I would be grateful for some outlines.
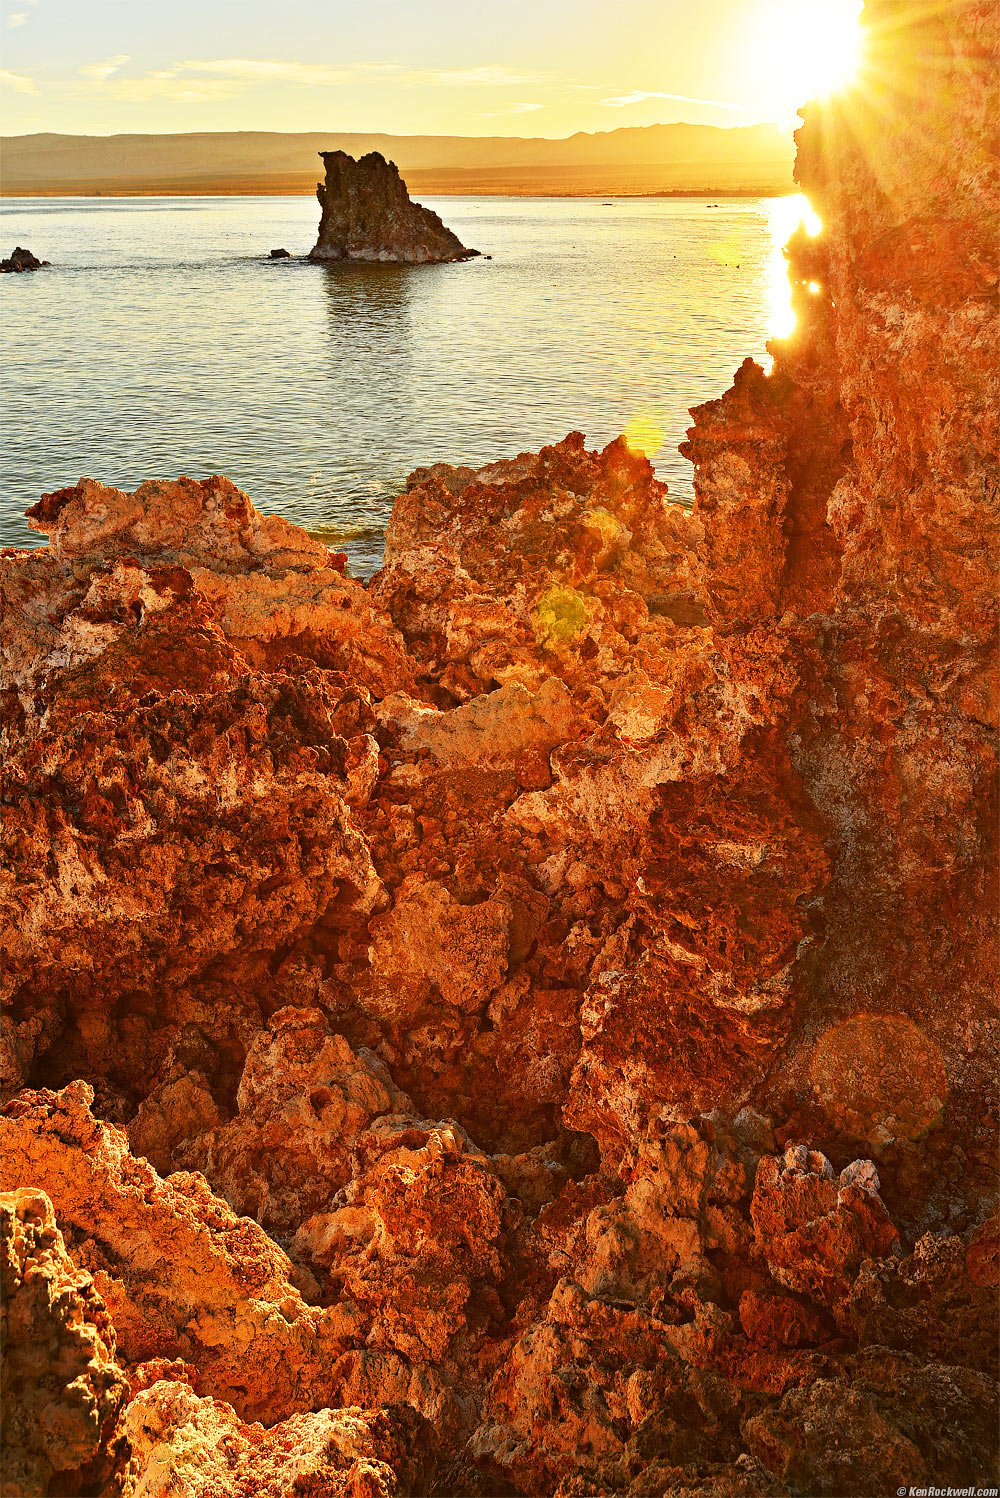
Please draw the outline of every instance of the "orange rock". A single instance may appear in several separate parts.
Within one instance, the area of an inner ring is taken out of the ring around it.
[[[756,1238],[772,1275],[781,1284],[809,1295],[834,1308],[839,1307],[864,1259],[885,1257],[899,1236],[878,1193],[879,1179],[871,1161],[855,1161],[836,1176],[824,1155],[800,1145],[787,1147],[783,1159],[763,1158],[758,1167],[751,1210]]]
[[[402,1402],[432,1421],[442,1445],[429,1481],[441,1493],[768,1495],[985,1481],[996,1427],[985,1417],[995,1245],[996,698],[996,178],[990,83],[999,25],[986,1],[907,13],[893,0],[869,0],[877,109],[860,86],[804,113],[797,169],[824,223],[788,246],[797,330],[694,414],[695,509],[672,504],[648,463],[619,442],[589,453],[581,436],[477,470],[440,465],[414,473],[391,518],[383,570],[364,588],[296,526],[265,520],[227,480],[154,484],[127,495],[86,480],[35,507],[51,547],[4,556],[3,1057],[9,1180],[53,1196],[73,1262],[94,1274],[137,1388],[151,1417],[146,1482],[193,1442],[208,1491],[224,1491],[220,1452],[284,1493],[299,1451],[306,1483],[345,1490],[316,1453],[340,1440],[355,1489],[380,1493],[410,1482],[378,1413]],[[336,1406],[364,1409],[347,1435]]]
[[[128,1449],[122,1427],[129,1385],[116,1360],[115,1330],[91,1275],[80,1270],[69,1258],[48,1197],[41,1191],[24,1187],[0,1194],[0,1265],[2,1272],[2,1350],[4,1399],[3,1492],[11,1498],[33,1498],[41,1492],[121,1492]]]
[[[60,1093],[24,1092],[0,1115],[0,1152],[4,1185],[32,1180],[44,1189],[73,1244],[76,1264],[87,1269],[114,1322],[123,1361],[134,1365],[156,1357],[181,1358],[196,1367],[203,1392],[227,1398],[248,1417],[260,1413],[275,1419],[318,1403],[333,1361],[352,1341],[350,1316],[306,1304],[290,1282],[291,1266],[285,1254],[255,1223],[234,1213],[197,1174],[176,1173],[163,1182],[148,1163],[130,1156],[125,1135],[95,1120],[89,1110],[93,1090],[77,1082]]]
[[[128,1407],[127,1430],[133,1454],[129,1475],[144,1498],[171,1498],[179,1489],[193,1498],[295,1498],[306,1492],[325,1498],[403,1498],[421,1491],[433,1461],[434,1437],[427,1423],[405,1404],[379,1413],[350,1408],[295,1415],[268,1428],[242,1422],[231,1406],[215,1399],[199,1398],[183,1383],[161,1381],[138,1393]]]
[[[255,1218],[272,1234],[288,1240],[307,1217],[327,1207],[340,1188],[353,1179],[353,1158],[359,1136],[383,1113],[401,1114],[412,1108],[408,1098],[395,1087],[383,1063],[370,1052],[354,1053],[344,1037],[333,1033],[319,1010],[286,1008],[272,1016],[268,1028],[259,1032],[248,1053],[237,1095],[238,1114],[233,1120],[190,1137],[173,1155],[179,1167],[202,1170],[213,1186],[237,1210]]]
[[[745,1431],[748,1448],[784,1484],[784,1490],[835,1496],[848,1490],[874,1494],[898,1486],[976,1485],[994,1468],[985,1454],[994,1413],[987,1380],[968,1369],[937,1364],[925,1367],[907,1355],[873,1349],[847,1362],[839,1378],[819,1378],[811,1387],[790,1389],[778,1405],[750,1418]]]

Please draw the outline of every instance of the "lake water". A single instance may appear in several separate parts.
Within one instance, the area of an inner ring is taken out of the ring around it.
[[[319,209],[311,198],[5,199],[0,206],[3,254],[20,243],[54,264],[44,272],[0,277],[7,374],[0,456],[0,544],[41,545],[21,516],[40,494],[90,476],[131,490],[142,478],[226,474],[265,512],[279,512],[348,551],[356,575],[377,567],[390,504],[413,467],[437,461],[477,464],[549,443],[578,428],[597,446],[626,429],[679,498],[690,498],[690,466],[675,450],[690,422],[688,407],[723,392],[746,354],[762,359],[783,302],[781,249],[802,200],[592,200],[463,198],[426,199],[464,241],[494,258],[442,266],[325,266],[266,258],[272,246],[305,254],[315,238]]]

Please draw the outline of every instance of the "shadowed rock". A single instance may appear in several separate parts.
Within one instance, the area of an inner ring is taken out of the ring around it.
[[[0,260],[0,273],[19,273],[36,270],[50,263],[38,259],[33,253],[23,247],[17,246],[9,258]]]
[[[340,150],[320,153],[326,169],[326,182],[317,185],[317,195],[322,211],[318,240],[310,254],[312,260],[382,262],[410,264],[444,262],[472,257],[479,252],[466,248],[434,212],[411,200],[396,165],[374,151],[357,160]]]

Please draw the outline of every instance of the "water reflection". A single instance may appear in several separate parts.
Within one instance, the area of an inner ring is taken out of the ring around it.
[[[329,460],[310,475],[310,510],[328,518],[315,519],[307,528],[330,545],[348,550],[354,571],[366,574],[380,564],[387,511],[406,476],[394,454],[412,424],[414,373],[414,276],[426,273],[429,268],[388,265],[329,264],[315,267],[321,279],[326,326],[323,349],[328,373],[327,388],[337,395],[325,421]],[[345,492],[343,473],[368,475]]]
[[[412,303],[413,267],[385,264],[335,264],[325,263],[315,267],[322,280],[327,313],[333,327],[338,319],[361,315],[365,324],[374,327],[395,326],[409,313]]]

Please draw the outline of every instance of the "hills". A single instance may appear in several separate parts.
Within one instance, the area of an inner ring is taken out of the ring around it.
[[[681,193],[774,193],[791,190],[793,150],[792,136],[771,125],[725,128],[679,123],[578,134],[562,139],[507,137],[414,136],[328,132],[299,133],[251,132],[93,136],[38,134],[5,137],[0,140],[0,193],[6,196],[175,194],[312,193],[321,173],[317,152],[340,149],[356,157],[374,149],[397,163],[411,190],[442,194],[466,193],[583,195]]]

